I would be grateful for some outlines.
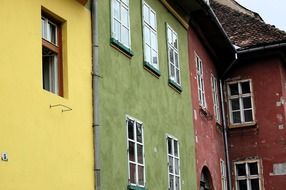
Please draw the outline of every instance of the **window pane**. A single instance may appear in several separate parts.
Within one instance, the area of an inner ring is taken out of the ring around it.
[[[142,125],[138,123],[136,123],[136,128],[137,142],[143,143],[142,142]]]
[[[150,24],[153,29],[156,29],[156,20],[155,13],[152,11],[150,11]]]
[[[247,165],[243,164],[236,164],[237,175],[240,176],[246,176],[246,170],[245,166]]]
[[[157,52],[153,50],[152,53],[152,62],[154,65],[158,64],[158,57]]]
[[[173,44],[176,49],[178,49],[178,43],[177,34],[176,36],[173,32]]]
[[[179,175],[179,159],[175,159],[175,174],[178,175]]]
[[[42,18],[42,38],[44,38],[45,40],[46,36],[46,29],[45,20],[46,19]]]
[[[50,91],[50,68],[49,70],[50,57],[46,56],[43,56],[42,59],[42,69],[43,85],[43,89]]]
[[[143,146],[141,145],[137,145],[137,153],[138,161],[137,159],[138,163],[143,164]]]
[[[236,111],[234,110],[239,110],[240,109],[240,105],[238,97],[237,99],[231,99],[231,110]]]
[[[259,179],[251,179],[251,190],[260,190],[259,185]]]
[[[248,93],[250,93],[250,85],[249,81],[245,82],[242,82],[241,85],[242,92],[243,94]]]
[[[174,56],[175,54],[174,58],[174,62],[176,67],[178,68],[179,67],[178,62],[178,53],[175,52]]]
[[[151,48],[147,45],[145,43],[144,48],[144,55],[145,61],[151,64],[151,59],[150,61],[151,55],[150,54]]]
[[[144,20],[145,22],[150,23],[149,13],[149,9],[145,4],[143,9],[144,15]]]
[[[172,141],[169,137],[168,139],[168,154],[173,154],[172,147]]]
[[[172,44],[172,33],[170,29],[168,28],[167,32],[168,34],[168,43],[171,44]]]
[[[53,24],[49,22],[48,25],[49,28],[48,33],[49,31],[48,36],[48,41],[49,41],[54,44],[56,44],[56,26]]]
[[[128,120],[128,138],[134,140],[134,121],[132,120]]]
[[[113,15],[116,19],[120,20],[120,3],[117,1],[113,1]]]
[[[135,161],[135,144],[133,142],[129,142],[129,160],[131,161]]]
[[[169,182],[170,190],[174,190],[174,176],[173,175],[169,175]]]
[[[128,27],[129,26],[128,21],[128,10],[126,8],[122,8],[121,11],[121,22],[124,26]]]
[[[121,38],[122,44],[129,47],[129,30],[125,27],[120,28],[123,30],[121,30],[122,34],[121,32]]]
[[[169,156],[169,172],[171,173],[175,172],[173,170],[174,164],[173,157]]]
[[[170,67],[171,74],[171,78],[174,79],[175,77],[175,70],[174,65],[171,64]]]
[[[139,185],[142,185],[143,187],[144,183],[144,167],[142,166],[138,166],[138,179]]]
[[[178,143],[175,139],[174,141],[174,155],[177,156],[178,156]]]
[[[248,163],[248,164],[250,175],[258,175],[258,167],[257,162],[253,162],[255,163]]]
[[[174,50],[171,48],[169,48],[169,59],[171,60],[168,60],[172,63],[174,63]]]
[[[150,46],[151,46],[151,42],[150,31],[147,27],[144,27],[144,39],[145,43],[146,43]]]
[[[233,123],[241,123],[241,116],[239,110],[238,112],[234,112],[232,113],[233,119]]]
[[[244,112],[245,122],[249,122],[253,121],[252,112],[252,110],[247,110],[245,111]]]
[[[155,33],[153,32],[151,32],[151,47],[155,50],[157,50],[157,38]]]
[[[251,108],[252,107],[251,102],[251,97],[246,97],[244,98],[243,99],[243,108],[246,109],[247,108]]]
[[[180,188],[180,182],[178,181],[180,181],[179,177],[176,177],[175,180],[175,190],[179,190]]]
[[[239,190],[248,190],[247,185],[247,181],[245,180],[239,180],[238,183]]]
[[[120,40],[120,33],[121,33],[120,29],[121,31],[120,27],[120,23],[116,20],[114,18],[113,22],[114,20],[113,33],[113,38],[118,39],[116,40]]]
[[[130,174],[130,183],[136,184],[136,165],[131,163],[130,162],[129,168],[130,172],[129,170]]]
[[[230,95],[238,95],[239,94],[238,85],[239,84],[230,84],[229,87],[230,91]]]
[[[180,84],[180,73],[178,69],[176,69],[176,80],[177,84]]]

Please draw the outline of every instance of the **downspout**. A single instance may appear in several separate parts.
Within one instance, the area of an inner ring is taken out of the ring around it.
[[[223,124],[223,130],[224,146],[227,171],[227,180],[228,188],[226,189],[231,190],[232,188],[231,170],[231,165],[229,156],[229,152],[228,135],[227,137],[228,130],[226,122],[225,112],[224,103],[224,97],[222,81],[223,78],[226,74],[234,65],[237,61],[238,57],[237,53],[235,53],[235,58],[223,74],[220,80],[219,80],[221,99],[222,114]]]
[[[99,107],[99,81],[100,77],[99,72],[99,56],[98,35],[98,14],[97,16],[98,8],[98,1],[96,0],[91,0],[91,12],[92,40],[92,92],[93,114],[93,125],[92,123],[93,131],[93,135],[94,157],[94,171],[95,189],[97,190],[101,190],[100,175],[101,171],[100,152],[100,129],[99,112],[100,114]]]
[[[225,156],[227,168],[227,182],[228,188],[226,189],[230,190],[232,189],[231,172],[230,160],[229,156],[228,143],[227,130],[225,114],[224,103],[223,89],[222,84],[222,80],[219,80],[220,87],[221,101],[222,112],[223,126],[223,134],[224,144]]]

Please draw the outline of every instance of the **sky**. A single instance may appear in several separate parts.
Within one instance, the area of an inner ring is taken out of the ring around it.
[[[267,24],[275,25],[278,28],[282,30],[286,31],[286,1],[284,0],[236,0],[238,3],[247,8],[253,11],[258,13]]]

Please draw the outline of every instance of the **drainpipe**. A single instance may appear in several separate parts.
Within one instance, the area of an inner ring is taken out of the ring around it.
[[[222,84],[222,80],[219,80],[220,87],[221,101],[222,112],[223,126],[223,132],[224,142],[225,156],[227,168],[227,178],[228,190],[231,190],[232,186],[231,175],[231,171],[229,155],[228,145],[227,130],[225,114],[224,105],[223,89]]]
[[[226,189],[231,190],[232,188],[231,171],[231,165],[229,155],[229,150],[228,139],[227,134],[228,130],[226,122],[225,112],[224,105],[224,96],[223,89],[222,80],[226,74],[234,65],[237,61],[238,59],[238,55],[235,51],[235,58],[231,63],[229,66],[222,75],[221,79],[219,80],[221,99],[222,114],[223,124],[223,132],[224,144],[225,156],[227,168],[227,180],[228,188]]]
[[[100,114],[99,107],[99,81],[100,77],[99,72],[99,56],[98,35],[98,14],[97,16],[98,8],[98,0],[91,0],[91,9],[92,41],[92,92],[93,114],[93,123],[92,125],[93,129],[93,133],[94,155],[94,171],[95,189],[98,190],[102,189],[101,188],[100,177],[101,168],[100,155],[100,129],[99,112]]]

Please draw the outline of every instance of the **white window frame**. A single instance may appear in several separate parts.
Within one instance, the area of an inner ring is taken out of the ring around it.
[[[143,29],[144,49],[144,61],[146,62],[158,70],[159,70],[159,64],[158,47],[157,28],[157,16],[155,11],[143,0],[142,3],[142,13],[143,19],[142,17],[143,25]],[[151,13],[155,14],[154,15],[154,26],[152,26],[151,21]],[[152,56],[154,52],[157,58],[157,63],[154,63],[153,56]],[[149,17],[145,18],[145,13],[144,9],[146,8],[148,12],[148,16]],[[149,42],[145,33],[145,29],[149,34],[149,40],[150,40]],[[149,58],[147,55],[147,46],[149,49]],[[152,42],[152,38],[151,34],[153,34],[155,39],[154,38],[154,42]],[[146,19],[150,18],[149,19],[149,20]]]
[[[256,160],[250,160],[240,161],[234,162],[235,178],[235,184],[236,190],[239,190],[239,183],[237,183],[241,180],[246,180],[247,182],[247,190],[251,190],[251,179],[258,179],[259,181],[259,189],[262,190],[262,179],[261,164],[260,160],[254,159]],[[249,167],[248,166],[249,163],[257,163],[258,173],[258,175],[250,175]],[[246,176],[238,176],[238,173],[236,165],[238,164],[245,164],[246,172]]]
[[[219,103],[218,87],[217,83],[218,84],[216,77],[212,74],[211,75],[211,81],[212,93],[213,103],[214,115],[217,122],[220,123],[221,119]]]
[[[221,175],[221,183],[222,187],[221,185],[222,190],[227,190],[227,181],[226,170],[226,166],[224,160],[221,159],[220,161]]]
[[[228,82],[227,83],[228,104],[229,111],[229,115],[230,121],[229,121],[231,125],[235,125],[250,124],[255,123],[254,103],[253,98],[252,79],[246,79],[244,80],[239,80]],[[239,99],[239,107],[240,117],[240,123],[234,123],[233,118],[233,112],[236,111],[238,112],[238,110],[232,110],[231,101],[234,99]],[[251,93],[247,93],[243,94],[242,92],[241,83],[245,83],[243,82],[249,82],[250,92]],[[238,91],[239,89],[238,95],[231,95],[230,89],[230,85],[232,84],[238,84]],[[251,101],[251,108],[248,108],[244,109],[243,106],[243,98],[247,98],[245,97],[250,97]],[[247,110],[251,110],[252,112],[252,121],[245,121],[244,111],[246,111]]]
[[[167,36],[168,57],[169,73],[169,79],[176,84],[180,86],[181,86],[181,79],[180,68],[179,43],[179,38],[176,32],[171,27],[169,24],[166,24]],[[175,60],[175,56],[177,53],[177,67],[176,64],[171,62],[170,51],[172,50],[173,52],[173,60]],[[173,44],[173,38],[176,37],[177,41],[177,47],[175,47],[174,42]],[[172,65],[174,68],[174,74],[172,77]],[[172,39],[169,39],[169,36],[173,37],[172,38]]]
[[[131,31],[130,24],[130,19],[129,4],[129,0],[111,0],[111,34],[112,38],[113,38],[119,42],[126,47],[130,49],[131,49],[131,38],[130,29]],[[128,44],[126,44],[123,42],[122,35],[122,29],[124,28],[128,30]],[[114,10],[114,6],[115,2],[118,2],[119,4],[119,12],[120,18],[116,18],[113,11]],[[127,11],[127,26],[122,23],[122,9],[126,9]],[[114,24],[116,20],[119,23],[120,27],[120,34],[117,34],[115,33],[115,29]],[[118,35],[118,37],[116,36]]]
[[[204,75],[203,68],[203,64],[201,58],[195,53],[196,72],[197,79],[198,93],[198,97],[199,105],[203,108],[207,108],[205,93]]]
[[[166,140],[167,150],[167,154],[168,172],[168,186],[169,190],[181,190],[181,182],[180,165],[180,144],[178,140],[178,139],[171,135],[167,134],[166,135]],[[176,156],[173,151],[173,153],[169,154],[169,147],[168,142],[169,138],[172,142],[172,149],[174,152],[174,141],[178,142],[177,143],[177,149],[178,155]],[[170,166],[169,157],[171,157],[173,161],[173,166],[172,168],[173,172],[170,172]],[[170,175],[173,176],[174,181],[173,182],[173,187],[170,186]],[[176,189],[176,184],[175,182],[176,178],[179,178],[179,187],[180,188]],[[176,175],[176,167],[175,160],[178,160],[178,166],[177,170],[178,172]]]
[[[143,122],[132,117],[128,115],[126,115],[126,120],[127,138],[127,148],[128,166],[128,180],[130,185],[135,186],[141,187],[145,187],[146,180],[145,171],[145,162],[144,143],[144,131]],[[128,121],[131,120],[135,123],[134,124],[133,128],[135,128],[133,132],[134,132],[134,141],[133,139],[129,139],[128,126]],[[135,161],[131,161],[129,158],[129,142],[133,142],[134,144],[134,151]],[[136,183],[131,183],[130,178],[130,164],[134,164],[135,166],[135,177]],[[137,123],[141,125],[142,135],[142,142],[137,142],[137,137],[136,124]],[[143,171],[144,175],[143,173],[144,178],[143,185],[139,184],[139,177],[138,170],[138,166],[140,166],[144,168]],[[137,145],[141,145],[142,147],[142,154],[143,164],[138,162],[138,158]]]

